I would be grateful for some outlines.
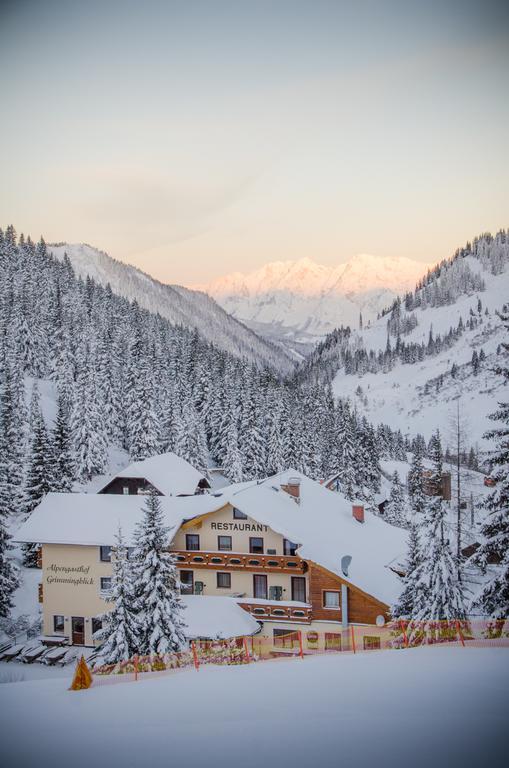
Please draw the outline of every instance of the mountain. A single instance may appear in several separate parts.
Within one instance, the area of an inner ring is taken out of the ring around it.
[[[136,268],[114,259],[107,254],[87,244],[56,243],[48,245],[48,250],[61,260],[66,252],[76,273],[85,279],[87,275],[104,287],[109,283],[114,292],[130,300],[136,300],[140,306],[158,313],[173,323],[189,328],[196,328],[204,339],[239,357],[244,357],[259,367],[267,366],[282,373],[290,371],[293,365],[292,360],[278,348],[265,339],[259,337],[241,322],[231,316],[209,296],[204,293],[180,286],[163,284]]]
[[[332,267],[321,265],[307,258],[296,261],[280,261],[269,263],[250,273],[233,273],[194,288],[210,295],[228,312],[265,337],[282,344],[294,352],[307,352],[330,331],[341,325],[357,327],[361,311],[365,322],[371,320],[401,292],[412,288],[432,265],[401,257],[381,258],[361,253],[343,264]]]
[[[330,334],[297,370],[296,377],[300,382],[321,381],[331,382],[335,395],[350,399],[362,415],[375,422],[386,423],[406,434],[421,433],[428,438],[437,427],[441,429],[446,445],[451,436],[450,422],[459,400],[468,445],[478,444],[481,449],[489,447],[481,436],[492,425],[487,416],[496,409],[497,400],[507,400],[501,377],[494,373],[506,332],[498,313],[509,300],[509,234],[502,230],[495,236],[483,235],[439,265],[410,292],[396,301],[380,318],[361,330],[340,329]]]

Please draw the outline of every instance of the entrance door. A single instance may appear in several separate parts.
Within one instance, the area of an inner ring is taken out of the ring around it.
[[[264,575],[257,574],[253,576],[253,586],[254,598],[263,599],[267,599],[267,577],[268,576]]]
[[[84,617],[72,617],[72,645],[84,645],[85,641],[85,624]]]
[[[306,579],[303,577],[291,577],[292,593],[292,601],[306,602]]]

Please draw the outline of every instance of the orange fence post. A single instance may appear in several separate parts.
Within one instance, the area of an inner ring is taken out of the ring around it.
[[[408,639],[404,622],[400,619],[400,627],[403,634],[404,644],[407,649],[408,647]]]
[[[243,642],[245,653],[246,659],[246,663],[249,663],[250,661],[250,656],[248,646],[247,639],[244,635]]]
[[[355,655],[356,652],[355,637],[353,625],[350,625],[351,632],[352,648]]]
[[[456,624],[456,626],[458,634],[460,638],[462,646],[465,647],[465,644],[463,634],[462,634],[460,622],[457,619]]]
[[[303,657],[303,648],[302,637],[302,633],[299,629],[298,633],[299,643],[299,654],[302,659]]]
[[[134,658],[134,678],[136,682],[138,679],[138,656],[137,654]]]
[[[199,663],[198,656],[196,650],[195,643],[193,640],[191,644],[192,645],[193,659],[195,668],[198,672],[199,668]]]

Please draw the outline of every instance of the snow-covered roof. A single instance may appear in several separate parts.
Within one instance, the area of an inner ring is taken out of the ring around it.
[[[219,596],[199,596],[189,595],[182,598],[186,606],[183,617],[186,624],[185,635],[189,638],[229,638],[256,634],[260,628],[258,622],[246,611],[239,606],[234,598]]]
[[[172,452],[168,452],[151,457],[144,460],[132,463],[112,477],[104,487],[108,485],[116,478],[143,478],[147,480],[165,496],[175,496],[185,494],[194,494],[201,480],[206,480],[205,476],[196,469],[188,462]]]
[[[148,497],[141,495],[91,494],[48,493],[32,513],[28,521],[21,525],[14,537],[17,541],[59,544],[100,545],[112,545],[120,523],[127,546],[133,544],[133,536],[136,524],[142,517],[142,508]],[[219,510],[227,502],[224,498],[206,494],[186,497],[159,497],[164,516],[165,524],[176,532],[185,519]]]
[[[233,505],[252,518],[280,533],[300,546],[298,552],[301,557],[313,561],[345,579],[367,593],[390,605],[397,597],[401,589],[401,582],[391,568],[403,560],[406,552],[407,531],[388,524],[380,518],[366,511],[364,524],[357,522],[352,516],[352,504],[339,493],[334,493],[297,471],[291,469],[259,483],[233,485],[223,491]],[[291,478],[300,478],[300,502],[296,503],[289,494],[279,489]],[[352,558],[346,578],[341,569],[341,558],[349,554]]]
[[[391,568],[401,563],[406,551],[407,532],[366,511],[363,525],[352,518],[352,504],[339,493],[334,493],[297,471],[289,470],[260,482],[252,481],[230,485],[215,494],[160,498],[166,524],[176,533],[184,521],[215,512],[229,503],[260,523],[264,524],[299,545],[299,555],[322,566],[387,604],[393,604],[399,593],[402,584]],[[142,509],[146,496],[106,494],[67,494],[49,493],[13,537],[18,541],[29,542],[92,545],[112,545],[120,523],[127,544],[131,545],[136,522],[142,517]],[[296,477],[300,480],[300,503],[296,501],[280,487]],[[346,577],[341,570],[341,560],[346,555],[353,557]]]

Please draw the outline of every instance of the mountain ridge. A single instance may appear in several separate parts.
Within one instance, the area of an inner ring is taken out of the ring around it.
[[[263,336],[295,352],[307,353],[332,330],[341,325],[357,326],[361,312],[365,321],[373,320],[397,295],[413,288],[418,280],[424,276],[434,263],[419,262],[405,257],[379,257],[368,254],[359,254],[346,262],[332,267],[319,264],[308,257],[302,259],[270,262],[248,273],[234,272],[215,279],[206,284],[196,284],[191,288],[208,293],[229,313]]]
[[[260,337],[243,322],[231,316],[209,295],[180,285],[164,284],[136,267],[117,260],[98,248],[84,243],[74,244],[60,242],[47,245],[48,250],[61,261],[66,253],[77,274],[84,278],[88,276],[103,286],[110,284],[113,291],[130,300],[137,300],[140,306],[160,314],[172,323],[195,329],[208,341],[216,346],[237,356],[246,358],[260,367],[266,366],[283,373],[289,372],[293,364],[291,359],[269,341]]]

